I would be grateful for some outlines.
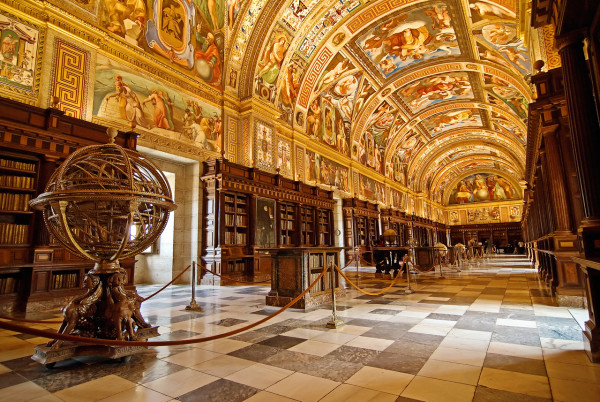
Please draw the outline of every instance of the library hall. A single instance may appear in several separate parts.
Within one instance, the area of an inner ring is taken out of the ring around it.
[[[600,402],[600,1],[587,0],[0,0],[0,401],[378,402],[393,401],[488,402]]]

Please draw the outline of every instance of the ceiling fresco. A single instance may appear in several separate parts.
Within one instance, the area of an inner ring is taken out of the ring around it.
[[[450,192],[461,178],[481,172],[491,182],[493,176],[508,181],[512,187],[518,187],[524,171],[527,109],[532,92],[527,81],[531,67],[530,56],[518,25],[520,11],[515,0],[455,0],[433,1],[399,0],[313,0],[241,1],[227,3],[236,7],[228,23],[234,27],[229,38],[230,64],[242,69],[246,61],[257,60],[251,67],[253,75],[245,79],[251,83],[252,95],[272,105],[281,112],[281,120],[309,138],[340,153],[340,157],[374,171],[417,193],[424,193],[436,202],[448,203]],[[256,28],[257,16],[268,9],[273,17],[268,27]],[[252,56],[248,47],[254,39],[259,41],[257,57]],[[209,18],[205,18],[209,30],[214,29]],[[198,9],[197,14],[204,18],[204,10]],[[519,187],[510,195],[521,194]]]

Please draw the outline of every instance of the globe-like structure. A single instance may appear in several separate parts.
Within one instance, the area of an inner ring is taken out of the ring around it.
[[[145,322],[140,312],[140,307],[143,300],[135,290],[126,289],[127,275],[117,260],[135,255],[147,248],[164,230],[170,213],[176,206],[173,201],[170,187],[163,173],[149,160],[139,153],[114,144],[117,131],[109,128],[110,144],[86,146],[71,154],[52,175],[44,192],[29,203],[35,208],[43,210],[45,223],[52,235],[67,249],[77,255],[95,262],[94,268],[88,272],[82,282],[85,293],[75,297],[63,308],[63,321],[58,331],[62,334],[108,339],[126,340],[144,339],[158,335],[156,328]],[[54,340],[43,347],[37,347],[34,359],[46,364],[77,355],[73,351],[68,354],[57,351],[62,342]],[[122,356],[140,352],[143,348],[128,347],[122,348],[116,347],[111,350],[99,348],[98,353],[109,357]],[[89,348],[76,353],[89,354]]]
[[[53,174],[44,192],[30,202],[33,208],[43,209],[45,223],[52,234],[63,246],[73,253],[97,262],[92,273],[116,272],[119,268],[117,258],[126,258],[137,254],[145,249],[159,236],[166,226],[170,211],[175,209],[170,188],[165,176],[152,162],[140,154],[113,143],[84,147],[71,154]]]
[[[395,243],[397,238],[397,234],[395,230],[390,228],[384,231],[383,236],[384,241],[389,244],[393,244]]]

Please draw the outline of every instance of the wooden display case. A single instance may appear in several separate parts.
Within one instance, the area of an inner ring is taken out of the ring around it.
[[[382,232],[388,229],[394,230],[397,234],[396,245],[402,247],[407,245],[409,239],[410,221],[406,217],[406,213],[396,209],[388,208],[390,209],[382,209],[381,212]]]
[[[294,248],[261,249],[258,253],[267,253],[272,260],[273,270],[273,276],[271,282],[271,289],[266,299],[266,305],[281,307],[287,304],[307,289],[309,285],[317,279],[325,267],[339,266],[339,254],[342,248],[336,247],[298,247]],[[328,271],[315,285],[312,289],[291,307],[301,309],[310,309],[324,303],[331,302],[332,298],[332,286],[338,298],[345,295],[345,289],[340,286],[340,277],[338,272],[334,270],[332,282],[332,273]]]

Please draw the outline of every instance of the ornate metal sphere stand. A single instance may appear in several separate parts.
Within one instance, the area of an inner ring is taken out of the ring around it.
[[[45,224],[57,241],[72,253],[95,262],[95,266],[85,275],[84,284],[85,293],[72,299],[63,309],[63,321],[57,333],[113,340],[143,340],[158,335],[157,327],[151,327],[143,318],[140,309],[143,300],[135,290],[127,290],[123,287],[127,281],[126,272],[119,264],[119,258],[132,257],[147,248],[164,231],[170,212],[176,208],[167,180],[160,170],[149,160],[137,152],[126,149],[114,143],[117,131],[109,128],[110,143],[83,147],[71,154],[53,174],[44,192],[29,203],[35,208],[43,211]],[[47,344],[36,346],[33,359],[50,367],[56,362],[83,355],[98,355],[126,360],[130,355],[144,351],[146,347],[89,345],[53,340]]]

